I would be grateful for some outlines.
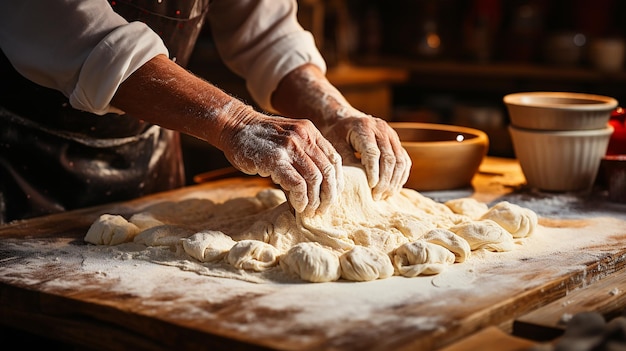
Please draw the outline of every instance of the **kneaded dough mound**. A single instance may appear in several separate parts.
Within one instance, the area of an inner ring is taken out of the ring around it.
[[[414,190],[405,188],[395,195],[380,201],[374,201],[363,168],[355,166],[344,166],[345,187],[337,202],[324,214],[308,217],[292,211],[282,191],[275,189],[262,190],[255,196],[232,199],[221,204],[205,199],[194,199],[156,204],[134,214],[129,221],[120,216],[105,214],[95,221],[85,237],[85,241],[99,245],[115,245],[132,241],[149,246],[170,246],[172,251],[186,255],[187,259],[201,263],[210,269],[226,263],[238,269],[253,272],[277,271],[309,282],[326,282],[341,279],[353,281],[367,281],[387,278],[393,275],[414,276],[438,274],[451,264],[461,263],[469,258],[473,250],[504,251],[514,250],[515,239],[529,237],[538,224],[537,215],[530,210],[507,202],[501,202],[491,207],[470,198],[466,198],[439,203]]]

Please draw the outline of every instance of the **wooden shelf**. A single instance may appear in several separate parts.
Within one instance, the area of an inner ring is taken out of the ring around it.
[[[562,82],[581,83],[596,83],[600,82],[619,83],[626,83],[626,71],[614,72],[604,72],[584,67],[572,67],[543,64],[513,63],[502,62],[486,63],[475,63],[456,61],[430,61],[416,60],[400,57],[381,57],[379,58],[369,58],[357,60],[358,64],[365,66],[389,67],[406,69],[414,76],[439,76],[472,77],[507,79],[542,80],[557,80]]]

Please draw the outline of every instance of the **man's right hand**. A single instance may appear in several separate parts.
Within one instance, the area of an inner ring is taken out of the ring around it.
[[[219,146],[233,166],[245,173],[269,177],[285,191],[289,202],[296,211],[307,216],[325,212],[332,203],[337,199],[343,188],[343,180],[342,159],[329,141],[325,139],[311,121],[303,119],[294,119],[264,115],[249,108],[238,112],[221,132]]]

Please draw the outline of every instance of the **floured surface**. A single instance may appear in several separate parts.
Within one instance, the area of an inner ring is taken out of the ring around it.
[[[507,172],[489,168],[477,177],[476,194],[471,190],[440,192],[433,197],[441,201],[471,195],[483,201],[507,200],[527,206],[543,216],[538,231],[509,253],[477,252],[462,264],[454,264],[437,276],[409,278],[396,277],[368,282],[298,283],[256,284],[233,279],[215,278],[135,258],[132,245],[121,248],[88,246],[82,241],[89,224],[101,214],[124,210],[128,216],[161,200],[175,200],[198,197],[223,201],[242,196],[250,196],[269,186],[267,182],[260,185],[253,179],[222,181],[123,204],[17,223],[0,229],[0,292],[3,311],[19,310],[21,319],[24,311],[33,311],[35,322],[49,311],[56,317],[74,318],[86,329],[91,320],[113,326],[116,331],[127,330],[132,337],[143,336],[166,349],[197,350],[199,345],[210,345],[215,334],[233,341],[230,345],[221,340],[214,349],[232,350],[240,346],[239,342],[290,350],[317,349],[354,350],[431,349],[448,344],[488,325],[497,325],[564,295],[569,291],[587,285],[622,268],[626,259],[626,207],[604,203],[600,195],[590,204],[583,196],[511,192],[518,187],[518,176],[513,181]],[[46,298],[37,299],[35,308],[20,298],[22,292],[36,292]],[[56,296],[69,298],[60,308]],[[166,327],[154,328],[159,321],[167,321]],[[101,344],[108,343],[108,334],[102,334]],[[201,333],[187,343],[191,332]],[[100,306],[108,307],[106,316]]]
[[[213,276],[235,278],[256,282],[267,280],[288,281],[295,277],[312,282],[325,282],[343,279],[353,281],[368,281],[387,278],[395,274],[407,277],[438,274],[452,264],[464,262],[474,250],[505,251],[515,250],[515,241],[531,236],[537,225],[537,216],[533,211],[508,202],[500,202],[490,207],[471,198],[454,199],[443,204],[432,200],[411,189],[405,189],[386,200],[374,201],[363,169],[347,165],[343,171],[346,176],[346,185],[339,199],[326,213],[308,216],[293,212],[280,190],[264,190],[251,197],[234,198],[223,203],[197,198],[159,203],[125,218],[116,214],[104,214],[92,224],[85,236],[85,241],[98,245],[143,244],[149,248],[136,256],[157,263],[175,266]]]
[[[446,344],[485,325],[498,323],[546,302],[545,298],[588,284],[622,267],[626,253],[626,222],[614,218],[597,217],[574,220],[542,219],[536,233],[519,241],[515,249],[508,252],[475,251],[463,264],[454,264],[438,275],[412,278],[396,277],[368,282],[336,282],[316,284],[294,282],[257,284],[234,279],[217,278],[182,269],[192,261],[178,262],[179,268],[149,262],[175,253],[131,243],[113,247],[87,245],[81,240],[84,232],[60,233],[55,237],[42,238],[35,235],[20,239],[4,234],[0,248],[0,282],[19,289],[28,289],[114,307],[121,312],[116,323],[136,334],[145,334],[158,339],[159,334],[141,329],[141,323],[127,324],[128,311],[139,318],[157,318],[171,322],[171,328],[191,329],[280,349],[329,349],[353,350],[374,349],[385,350],[409,345],[427,348]],[[48,228],[59,228],[53,222]]]

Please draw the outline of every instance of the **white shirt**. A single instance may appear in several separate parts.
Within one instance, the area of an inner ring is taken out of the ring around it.
[[[160,37],[144,24],[140,22],[128,22],[114,12],[107,0],[0,0],[0,47],[17,71],[37,84],[58,90],[68,97],[74,108],[98,114],[121,111],[110,105],[111,100],[120,84],[137,69],[158,54],[169,54]],[[227,66],[246,79],[247,87],[255,101],[265,110],[274,111],[270,103],[271,95],[282,78],[292,70],[306,63],[313,63],[325,71],[326,65],[316,46],[312,35],[298,24],[296,15],[297,7],[296,0],[213,0],[210,5],[208,18],[218,51]]]

